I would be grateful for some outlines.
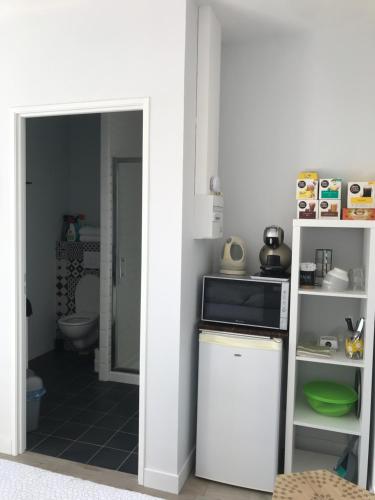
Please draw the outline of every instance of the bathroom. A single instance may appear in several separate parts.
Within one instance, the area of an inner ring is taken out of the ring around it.
[[[130,473],[138,474],[138,431],[141,283],[142,205],[142,110],[115,113],[56,116],[26,119],[26,289],[29,302],[27,325],[28,348],[27,403],[27,449],[34,452]],[[40,419],[34,414],[40,403]]]

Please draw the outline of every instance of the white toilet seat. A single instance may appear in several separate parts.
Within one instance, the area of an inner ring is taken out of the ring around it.
[[[82,277],[77,284],[75,292],[75,301],[76,313],[65,316],[58,320],[58,326],[63,335],[71,341],[74,347],[80,350],[94,346],[99,336],[99,329],[100,293],[99,289],[100,287],[99,276],[88,274]]]
[[[98,318],[98,314],[94,313],[87,312],[83,313],[77,313],[63,317],[58,320],[59,325],[76,326],[83,326],[91,323],[96,321]]]

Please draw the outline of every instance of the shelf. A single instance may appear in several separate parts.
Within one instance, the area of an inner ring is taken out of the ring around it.
[[[331,455],[309,451],[295,449],[293,455],[293,466],[292,468],[293,472],[303,472],[309,470],[318,470],[325,469],[332,470],[337,463],[338,457]]]
[[[316,412],[310,408],[303,395],[299,394],[297,397],[295,406],[294,419],[293,421],[294,425],[341,433],[355,435],[360,435],[360,421],[353,412],[347,415],[340,417],[332,417],[323,415]]]
[[[309,219],[293,219],[293,226],[296,227],[324,228],[336,228],[340,229],[349,228],[365,229],[374,228],[375,230],[375,221],[371,220],[331,220]]]
[[[331,358],[321,358],[305,356],[296,356],[296,360],[298,361],[316,363],[326,364],[347,366],[352,367],[364,368],[364,360],[354,360],[347,358],[343,351],[333,351]]]
[[[303,288],[299,288],[298,292],[300,296],[301,295],[322,296],[331,297],[348,298],[352,298],[367,299],[368,295],[365,291],[349,291],[351,290],[340,292],[332,292],[324,290],[318,287],[317,287],[313,289]]]

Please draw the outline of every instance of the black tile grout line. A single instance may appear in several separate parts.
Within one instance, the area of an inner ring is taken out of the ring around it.
[[[120,464],[117,468],[116,471],[118,471],[123,472],[119,470],[126,462],[134,452],[136,449],[138,445],[138,443],[132,450]]]
[[[37,453],[43,455],[47,454],[37,451],[33,451],[33,449],[41,444],[48,438],[55,438],[67,441],[69,441],[69,443],[65,449],[57,455],[47,455],[56,458],[60,458],[62,454],[70,448],[73,444],[80,443],[85,445],[89,445],[93,446],[97,448],[103,448],[122,452],[132,454],[137,453],[136,449],[138,445],[138,443],[131,451],[122,449],[111,446],[104,446],[89,442],[75,440],[68,438],[61,438],[57,436],[52,435],[48,435],[41,441],[31,449],[26,451]],[[91,460],[94,456],[93,454],[89,460]],[[74,460],[66,459],[69,460],[74,462]],[[95,457],[96,455],[98,453],[95,453]]]
[[[89,409],[92,404],[113,388],[113,386],[109,387],[102,393],[93,398],[88,404],[82,407],[77,410],[81,413]],[[56,432],[67,423],[72,423],[72,419],[75,418],[75,414],[74,416],[70,417],[65,420],[54,430],[52,434],[48,434],[46,438],[51,437],[60,437],[55,435]],[[77,442],[80,437],[93,427],[95,427],[95,423],[94,423],[87,426],[83,432],[77,438],[62,451],[59,456],[63,453],[75,442]],[[118,429],[113,431],[110,438],[107,442],[121,429],[124,427],[131,418],[135,417],[139,410],[136,410],[131,416],[127,418],[122,426]],[[114,407],[118,404],[118,401],[114,401],[113,405],[105,412],[98,411],[98,413],[102,413],[98,421],[109,414]],[[91,386],[98,382],[96,381],[92,381],[80,391],[75,395],[78,395],[89,388]],[[65,406],[69,406],[67,401],[58,406],[53,410],[49,414],[55,411],[59,408]],[[127,397],[128,396],[136,392],[137,388],[136,387],[127,393]],[[46,439],[42,440],[28,451],[32,451],[35,447],[40,445]],[[44,416],[48,418],[48,415]],[[65,438],[59,438],[62,439],[67,439]],[[96,411],[98,410],[91,410]]]
[[[84,432],[83,432],[75,439],[61,437],[57,435],[53,434],[43,434],[43,439],[36,444],[31,448],[27,450],[31,452],[37,447],[43,443],[49,438],[56,438],[65,440],[70,442],[59,454],[53,456],[57,459],[75,443],[79,442],[80,443],[92,445],[101,448],[94,455],[90,457],[89,461],[90,460],[99,453],[102,448],[106,448],[124,452],[130,451],[105,445],[121,430],[113,430],[113,431],[108,439],[103,445],[82,441],[79,438],[84,434],[91,428],[96,426],[93,424],[86,428]],[[137,412],[136,411],[133,415],[126,420],[125,424],[135,416]],[[132,453],[137,448],[138,444],[128,453]],[[60,425],[54,432],[55,432],[62,427]],[[112,429],[103,428],[106,430],[112,430]],[[136,434],[127,433],[135,436]],[[64,422],[63,425],[67,423],[68,422]]]
[[[71,422],[72,420],[75,416],[72,416],[62,421],[61,425],[59,425],[54,429],[53,433],[49,433],[46,438],[42,441],[40,441],[38,445],[39,445],[43,442],[49,437],[57,437],[59,436],[54,436],[54,433],[60,429],[67,423]],[[93,398],[91,402],[87,404],[87,406],[80,408],[76,410],[81,413],[86,410],[87,410],[90,405],[102,396],[100,395],[98,396]],[[63,402],[55,407],[54,409],[49,412],[49,415],[58,409],[65,406],[70,406],[66,403],[68,402]],[[88,388],[96,382],[91,382],[76,395],[78,395],[79,394]],[[103,414],[101,418],[105,416],[108,412],[102,412]],[[41,418],[50,418],[48,414]],[[29,450],[27,451],[32,451],[37,445],[36,445]],[[52,421],[53,420],[58,421],[58,420],[52,418]],[[79,435],[81,436],[83,433]],[[113,408],[112,406],[111,409]]]
[[[115,430],[112,435],[108,438],[109,439],[103,443],[105,444],[99,445],[99,448],[96,453],[93,454],[85,464],[89,464],[94,457],[98,455],[103,448],[111,448],[111,447],[105,445],[110,442],[113,438],[119,431],[120,430]],[[126,423],[138,413],[138,409],[132,416],[127,419]],[[64,452],[68,450],[68,446],[64,451],[57,456],[57,458],[61,456]],[[119,450],[118,451],[126,452],[129,450],[120,450],[116,448],[112,448]],[[91,428],[95,425],[91,425],[87,430],[86,432]],[[78,443],[78,439],[74,441]],[[69,447],[73,445],[73,444],[69,446]],[[138,442],[137,445],[135,446],[138,446]],[[89,443],[92,444],[94,443]]]
[[[101,394],[96,396],[88,403],[84,406],[80,407],[71,407],[77,409],[81,413],[84,411],[89,410],[90,406],[104,395],[111,390],[110,386],[106,391]],[[69,403],[69,399],[73,398],[69,398],[65,401],[59,404],[48,412],[47,415],[43,415],[42,419],[46,417],[50,419],[49,415],[64,406],[71,406],[67,403]],[[96,411],[104,414],[101,416],[107,415],[108,411],[111,411],[119,402],[114,402],[112,407],[108,410],[104,411],[96,410],[93,409],[92,411]],[[96,382],[92,382],[78,393],[71,396],[74,397],[79,396],[79,394],[87,389]],[[74,416],[68,418],[63,421],[67,422],[70,421]],[[132,390],[126,395],[129,395],[136,391],[136,389]],[[55,419],[51,418],[54,420],[59,420]]]
[[[32,451],[47,440],[48,438],[53,437],[66,440],[71,441],[60,453],[55,456],[57,458],[61,456],[66,451],[75,443],[79,441],[79,438],[91,428],[96,426],[95,424],[91,424],[74,440],[70,440],[67,438],[62,438],[55,435],[55,432],[62,428],[67,423],[71,423],[75,415],[65,420],[51,433],[44,436],[47,436],[34,446],[27,451]],[[114,436],[118,432],[133,418],[138,414],[139,408],[131,416],[127,418],[122,426],[118,429],[113,431],[110,437],[98,450],[94,455],[90,457],[90,460],[94,458],[100,451]],[[115,387],[114,386],[110,386],[102,393],[93,398],[86,406],[78,409],[81,413],[89,409],[89,406],[93,404],[98,399]],[[92,381],[86,386],[79,391],[76,395],[81,394],[91,386],[102,381]],[[106,417],[119,402],[115,402],[106,412],[99,412],[104,414],[100,418]],[[63,406],[69,406],[67,400],[49,412],[49,414],[53,412],[57,409]],[[133,394],[137,391],[136,387],[128,392],[127,396]],[[86,443],[88,444],[95,445],[92,443]],[[117,450],[120,451],[128,451],[126,450]],[[74,378],[73,382],[77,378]],[[48,418],[48,415],[44,416]]]

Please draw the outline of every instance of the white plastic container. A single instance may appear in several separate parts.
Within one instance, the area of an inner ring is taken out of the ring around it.
[[[27,391],[26,395],[27,403],[27,408],[26,412],[27,416],[27,432],[33,431],[37,429],[39,424],[40,404],[41,398],[45,395],[46,391],[44,387],[42,379],[40,377],[36,376],[34,372],[28,369],[27,374]]]

